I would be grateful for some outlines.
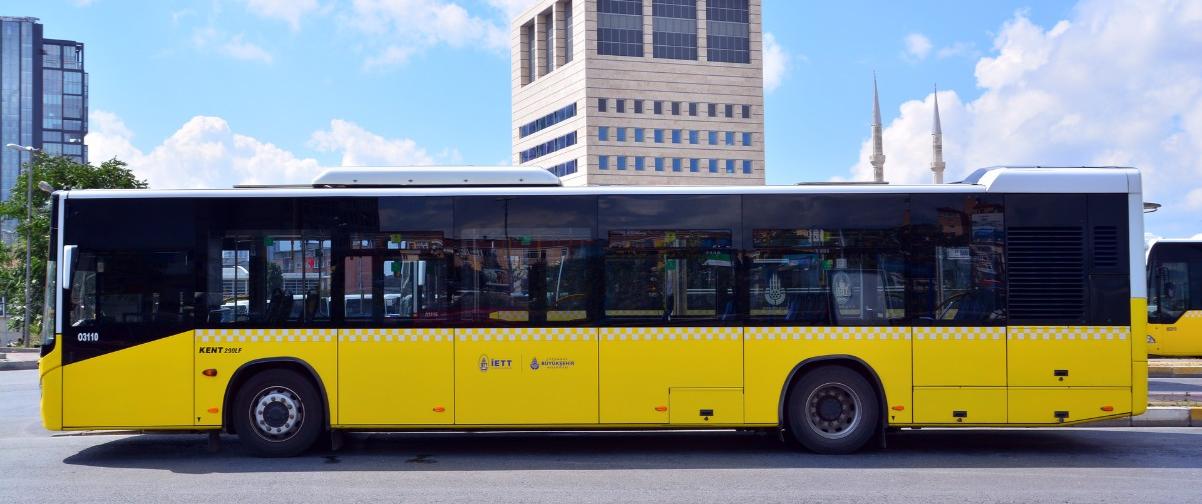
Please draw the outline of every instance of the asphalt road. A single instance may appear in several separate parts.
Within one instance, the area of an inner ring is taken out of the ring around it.
[[[67,435],[42,431],[37,416],[37,393],[34,371],[0,371],[0,502],[325,502],[618,502],[655,501],[699,503],[748,502],[1090,502],[1199,502],[1202,498],[1196,482],[1202,481],[1202,429],[1022,429],[906,431],[890,436],[888,448],[849,456],[820,456],[789,450],[771,436],[737,432],[613,433],[354,434],[341,452],[271,460],[248,457],[233,438],[224,439],[222,452],[207,454],[202,435]]]

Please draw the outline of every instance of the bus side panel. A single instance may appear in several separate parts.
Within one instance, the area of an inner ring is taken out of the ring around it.
[[[40,358],[39,363],[40,389],[40,408],[44,428],[48,430],[62,430],[62,374],[61,359],[62,355],[61,344],[56,344],[49,353]],[[61,335],[56,335],[56,341],[61,342]]]
[[[190,428],[194,422],[191,416],[193,365],[191,357],[193,332],[189,331],[131,346],[63,366],[63,427],[68,428]]]
[[[188,406],[192,416],[189,421],[199,427],[221,427],[223,416],[222,407],[231,378],[240,367],[249,362],[267,359],[299,360],[315,371],[328,400],[329,423],[337,425],[338,421],[337,368],[337,329],[199,329],[194,339],[188,342],[189,349],[195,357],[195,400]],[[205,369],[214,369],[216,374],[210,377],[202,374]],[[236,397],[238,390],[229,390],[230,398]],[[189,363],[187,368],[192,369],[193,363]]]
[[[1012,326],[1007,329],[1008,339],[1008,386],[1013,387],[1029,387],[1130,386],[1132,375],[1126,371],[1131,365],[1130,327],[1118,326]]]
[[[884,389],[888,424],[912,424],[912,353],[911,328],[905,327],[748,327],[746,331],[746,384],[745,417],[748,424],[776,424],[782,420],[778,416],[781,394],[790,373],[799,363],[811,358],[842,355],[854,357],[864,361],[878,376]]]
[[[1189,357],[1202,356],[1202,310],[1191,310],[1186,312],[1172,324],[1157,324],[1149,323],[1147,333],[1154,337],[1155,343],[1147,344],[1147,352],[1153,355],[1171,357]]]
[[[454,338],[452,329],[340,329],[338,354],[339,422],[342,426],[361,425],[451,424],[454,420]]]
[[[743,327],[611,327],[600,330],[600,422],[624,424],[667,424],[672,420],[668,410],[671,388],[712,389],[708,391],[697,391],[694,397],[702,403],[709,401],[726,401],[732,391],[720,389],[741,389],[744,385],[743,352]]]
[[[597,328],[556,327],[552,328],[495,328],[455,329],[455,423],[463,425],[513,425],[588,424],[598,422],[598,407]]]

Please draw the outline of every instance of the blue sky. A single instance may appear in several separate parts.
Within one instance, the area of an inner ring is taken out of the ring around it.
[[[763,0],[766,69],[766,142],[768,183],[864,178],[873,69],[878,73],[886,135],[887,175],[895,183],[928,180],[931,89],[938,82],[950,180],[984,164],[1135,164],[1146,170],[1148,198],[1165,203],[1167,209],[1148,218],[1150,231],[1164,236],[1192,236],[1202,229],[1202,77],[1202,1],[1150,1],[834,2]],[[236,182],[302,181],[321,165],[388,163],[506,163],[510,157],[508,15],[527,0],[210,0],[206,1],[8,0],[2,14],[40,17],[47,37],[76,39],[87,43],[93,160],[118,155],[158,187],[226,186]]]

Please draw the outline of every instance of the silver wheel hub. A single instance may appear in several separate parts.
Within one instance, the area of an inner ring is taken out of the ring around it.
[[[853,433],[861,420],[862,403],[858,395],[849,387],[841,383],[825,383],[815,388],[809,395],[805,403],[805,417],[810,428],[818,435],[828,439],[840,439]]]
[[[273,386],[265,389],[258,393],[253,401],[250,413],[252,424],[255,428],[257,434],[268,441],[279,442],[288,440],[298,432],[304,420],[304,408],[299,396],[293,391],[285,387]]]

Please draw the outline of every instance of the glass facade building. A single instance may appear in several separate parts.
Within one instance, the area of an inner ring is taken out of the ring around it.
[[[655,58],[697,60],[697,17],[696,0],[653,0],[653,54]]]
[[[87,148],[84,142],[88,122],[87,77],[84,64],[84,45],[78,42],[43,38],[43,28],[36,18],[0,16],[0,145],[15,144],[34,147],[52,155],[63,155],[80,162],[87,162]],[[21,166],[30,159],[30,153],[0,148],[0,199],[7,200],[22,171]]]

